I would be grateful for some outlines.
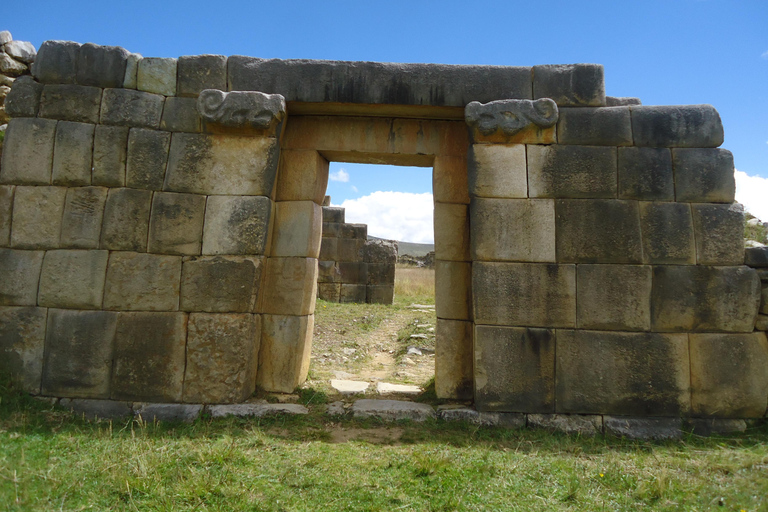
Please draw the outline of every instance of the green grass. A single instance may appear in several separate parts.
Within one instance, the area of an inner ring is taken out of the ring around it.
[[[764,244],[768,244],[768,228],[767,228],[761,224],[755,225],[750,225],[745,222],[744,231],[744,236],[745,240],[753,240]],[[748,213],[747,212],[745,217],[747,221],[756,217]]]

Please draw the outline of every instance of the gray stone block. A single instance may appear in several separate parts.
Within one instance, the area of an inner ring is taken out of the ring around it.
[[[95,129],[93,155],[92,184],[97,186],[116,187],[125,187],[125,178],[127,154],[127,147],[129,128],[124,126],[115,126],[97,125]]]
[[[548,413],[554,412],[555,360],[555,330],[501,327],[476,325],[474,335],[474,353],[475,405],[479,411],[494,411]]]
[[[25,64],[31,64],[36,59],[36,50],[31,42],[14,40],[15,41],[10,41],[4,44],[3,48],[4,52],[15,60],[19,61]]]
[[[634,142],[635,146],[664,147],[703,148],[712,148],[720,146],[725,138],[719,113],[710,105],[684,105],[682,106],[631,106],[632,125]]]
[[[638,202],[618,200],[575,200],[556,200],[556,222],[557,236],[556,249],[558,262],[593,263],[642,263],[643,257]]]
[[[32,394],[40,394],[46,323],[48,310],[44,308],[26,307],[6,307],[0,306],[0,370],[18,382],[23,390]]]
[[[768,247],[759,247],[757,248],[749,248],[745,249],[745,264],[757,268],[768,268]]]
[[[367,285],[366,290],[366,297],[365,302],[371,304],[385,304],[389,305],[393,304],[394,298],[394,285]]]
[[[15,190],[15,186],[7,185],[0,185],[0,247],[6,247],[10,246],[10,241],[12,218],[13,203]]]
[[[185,258],[182,269],[180,310],[184,311],[227,312],[243,313],[255,311],[257,303],[264,264],[262,258],[231,257],[216,256],[212,257]]]
[[[153,312],[124,312],[119,314],[114,343],[114,362],[111,391],[111,398],[119,400],[140,400],[164,402],[180,402],[182,398],[182,387],[185,362],[185,345],[187,330],[187,315],[183,313]]]
[[[165,179],[166,166],[171,138],[171,132],[135,128],[130,130],[128,139],[126,169],[126,183],[127,187],[154,190],[162,190]]]
[[[322,237],[327,238],[333,238],[335,239],[340,237],[341,223],[331,222],[322,222]]]
[[[764,314],[759,314],[756,321],[755,326],[755,330],[764,332],[768,331],[768,315]],[[764,305],[766,303],[761,301]]]
[[[434,264],[435,270],[435,307],[438,318],[460,320],[469,320],[471,316],[472,288],[471,264],[467,262],[446,261],[436,260]]]
[[[319,255],[319,259],[327,261],[336,261],[338,258],[338,238],[322,237],[321,242]]]
[[[101,249],[135,251],[142,252],[146,251],[152,191],[123,188],[109,189],[104,214],[100,245]]]
[[[694,233],[696,242],[697,264],[702,265],[740,265],[744,263],[744,212],[743,205],[737,203],[731,205],[691,204],[693,219]]]
[[[510,429],[522,429],[526,427],[526,414],[522,413],[490,412],[480,412],[476,424],[488,427],[498,427]]]
[[[81,46],[78,53],[77,64],[76,82],[81,85],[93,86],[104,88],[118,88],[123,86],[127,61],[129,52],[123,48],[115,46],[102,46],[91,43],[86,43]]]
[[[148,252],[163,254],[196,255],[200,254],[203,224],[207,197],[200,195],[157,192],[153,196],[149,228]]]
[[[352,413],[355,418],[378,418],[385,421],[393,421],[408,420],[420,422],[437,417],[435,411],[429,404],[393,400],[365,399],[361,399],[354,402],[352,406]]]
[[[361,239],[367,240],[367,225],[365,224],[344,223],[339,226],[340,231],[339,236],[340,238]]]
[[[730,151],[722,149],[684,149],[672,149],[675,178],[676,201],[684,202],[713,202],[730,203],[734,201],[735,193],[735,185],[733,155]]]
[[[654,272],[652,298],[652,330],[662,332],[749,332],[753,330],[760,297],[760,282],[754,270],[747,267],[664,266],[656,266]]]
[[[744,419],[705,418],[689,418],[685,420],[685,429],[696,435],[706,437],[713,435],[725,435],[739,432],[745,432],[747,425]]]
[[[177,59],[173,58],[159,58],[154,57],[141,59],[138,64],[137,83],[138,90],[167,96],[174,96],[176,92],[177,82]]]
[[[694,243],[694,234],[693,223],[690,205],[685,203],[649,202],[640,202],[641,229],[643,240],[643,255],[646,263],[661,264],[696,264],[696,251]]]
[[[617,194],[617,149],[612,147],[551,145],[547,146],[529,145],[527,153],[528,163],[528,193],[529,197],[568,198],[615,198]]]
[[[322,261],[318,261],[318,283],[341,283],[341,274],[336,262],[337,261],[331,260]]]
[[[336,259],[340,262],[361,262],[363,259],[363,253],[365,241],[360,239],[342,238],[338,238],[336,243],[337,249]]]
[[[45,307],[78,309],[101,309],[107,263],[109,255],[108,251],[94,250],[52,250],[46,252],[42,266],[38,298],[38,304]]]
[[[128,252],[112,252],[109,259],[109,264],[106,274],[106,283],[104,289],[104,309],[131,311],[178,311],[182,262],[180,257]]]
[[[367,276],[368,268],[367,264],[357,261],[349,261],[345,262],[337,262],[340,275],[340,282],[346,284],[361,284],[365,285],[367,282]]]
[[[393,264],[367,263],[367,285],[393,285],[395,278],[395,265]]]
[[[556,392],[557,413],[634,415],[639,416],[679,416],[688,412],[690,407],[688,338],[686,334],[633,333],[557,330],[556,373],[557,377]]]
[[[207,201],[203,234],[203,240],[202,253],[206,255],[220,254],[247,255],[259,255],[264,254],[272,208],[272,203],[268,197],[258,196],[210,196]]]
[[[667,148],[622,147],[618,149],[618,198],[623,199],[634,199],[646,201],[674,201],[675,193],[671,151]]]
[[[91,184],[91,177],[94,131],[95,125],[75,122],[62,121],[57,124],[52,169],[52,181],[53,185],[76,186],[87,186]]]
[[[599,415],[577,415],[545,414],[527,414],[528,427],[532,428],[536,428],[565,433],[569,435],[592,436],[603,433],[603,417]]]
[[[62,187],[35,187],[17,186],[14,195],[13,217],[12,221],[11,242],[11,247],[30,249],[46,248],[47,249],[59,247],[60,233],[67,189]]]
[[[16,77],[25,73],[28,69],[27,65],[14,59],[3,50],[0,54],[0,72],[3,76]]]
[[[42,380],[42,394],[56,396],[95,398],[108,398],[112,368],[113,343],[118,314],[100,311],[78,311],[55,309],[50,309],[48,313],[45,356]]]
[[[23,117],[36,117],[38,113],[43,85],[37,82],[30,76],[22,76],[14,81],[10,92],[4,100],[4,105],[6,112],[9,116],[14,118]]]
[[[0,168],[0,183],[50,185],[56,125],[58,123],[52,120],[25,118],[19,118],[10,120],[4,137],[2,159],[2,164]]]
[[[620,106],[641,105],[642,103],[640,99],[635,97],[620,97],[606,96],[606,106],[609,107],[616,106]]]
[[[445,404],[441,405],[438,405],[437,410],[438,417],[443,421],[450,422],[462,422],[479,424],[480,414],[474,408],[458,406],[451,404]]]
[[[134,414],[141,417],[142,420],[149,423],[162,422],[177,422],[192,423],[199,417],[203,409],[203,404],[153,403],[143,403],[135,408]]]
[[[480,142],[504,143],[508,142],[525,143],[550,143],[555,142],[555,125],[558,119],[559,112],[555,102],[548,98],[533,101],[509,99],[492,101],[484,104],[476,101],[470,102],[465,108],[465,120],[470,128],[470,135],[473,141]]]
[[[286,114],[286,108],[284,98],[280,95],[272,95],[254,91],[243,91],[225,92],[214,89],[203,90],[195,103],[201,116],[206,131],[227,133],[232,130],[236,132],[242,130],[267,136],[277,136],[281,131],[282,122]]]
[[[201,119],[196,107],[196,99],[192,98],[179,98],[171,97],[166,99],[160,124],[160,129],[172,132],[184,132],[197,133],[201,131]]]
[[[102,89],[93,87],[73,85],[54,85],[46,84],[43,89],[40,102],[39,117],[45,118],[88,123],[98,123],[100,106],[102,98]]]
[[[275,213],[271,243],[271,256],[280,257],[318,257],[321,241],[321,207],[312,201],[280,201],[275,203]],[[363,241],[359,240],[361,246]]]
[[[160,95],[128,89],[105,89],[103,95],[100,114],[100,124],[158,129],[160,122],[165,98]]]
[[[518,198],[528,198],[528,182],[525,145],[519,144],[506,145],[494,144],[473,144],[470,149],[467,159],[467,179],[470,196],[479,197]]]
[[[44,42],[39,49],[34,63],[32,66],[32,73],[39,82],[56,84],[61,83],[75,83],[78,55],[81,44],[69,41],[56,41],[50,40]]]
[[[522,263],[475,262],[472,266],[472,288],[475,324],[505,325],[539,327],[574,327],[576,322],[576,265],[566,265]]]
[[[679,418],[640,418],[624,417],[604,416],[605,435],[638,440],[675,440],[682,438],[682,420]]]
[[[339,303],[359,303],[363,304],[366,303],[367,293],[367,286],[364,284],[352,284],[342,283],[340,287]]]
[[[197,97],[204,89],[217,89],[223,91],[227,91],[227,57],[222,55],[198,55],[196,56],[185,56],[179,57],[177,67],[177,96],[184,96]]]
[[[3,45],[12,41],[13,40],[10,31],[4,30],[5,31],[0,31],[0,45]]]
[[[330,302],[338,303],[340,298],[340,289],[341,285],[338,283],[318,282],[318,299],[324,300]]]
[[[101,187],[68,188],[61,230],[60,244],[61,248],[97,249],[99,247],[103,216],[108,189]]]
[[[241,404],[211,405],[206,407],[212,418],[221,418],[229,416],[242,417],[254,417],[259,418],[280,415],[304,415],[309,414],[309,410],[301,404],[279,403],[272,404],[268,403],[243,403]]]
[[[630,112],[628,107],[620,106],[616,107],[590,108],[560,108],[560,116],[557,126],[557,143],[562,144],[572,144],[602,146],[631,146],[633,142],[632,135]]]
[[[439,399],[466,400],[473,400],[474,396],[473,367],[473,322],[441,319],[437,319],[435,337],[436,335],[435,366],[435,391]]]
[[[37,296],[40,274],[44,251],[28,251],[0,248],[0,274],[4,277],[0,282],[0,305],[31,306],[37,305]]]
[[[136,89],[137,85],[138,66],[143,57],[139,54],[135,53],[130,53],[127,58],[124,81],[121,87],[128,89]]]
[[[131,404],[126,402],[98,399],[73,399],[65,398],[59,401],[59,406],[63,408],[68,409],[78,415],[83,415],[90,420],[108,420],[125,418],[132,415]]]
[[[577,265],[577,327],[584,329],[629,331],[646,331],[650,329],[651,309],[652,271],[651,266],[610,265]]]
[[[602,106],[606,104],[604,77],[604,70],[602,65],[592,64],[574,64],[570,65],[541,65],[533,67],[533,98],[551,98],[560,106]]]
[[[366,263],[373,264],[384,264],[395,265],[397,260],[398,250],[398,246],[396,241],[377,239],[366,240],[363,251],[363,258]],[[373,285],[378,283],[369,283]]]
[[[324,206],[322,209],[323,219],[323,223],[336,223],[340,224],[345,222],[345,209],[340,207],[336,207]],[[333,236],[339,236],[337,234]]]

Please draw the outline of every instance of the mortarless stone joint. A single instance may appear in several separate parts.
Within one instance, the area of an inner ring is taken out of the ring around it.
[[[536,100],[517,100],[513,99],[493,101],[485,104],[475,101],[468,104],[465,109],[465,118],[467,123],[484,135],[491,135],[499,130],[506,135],[511,136],[533,124],[541,128],[547,128],[555,125],[558,119],[558,107],[552,99],[544,98]]]
[[[206,89],[201,92],[197,101],[197,107],[198,111],[205,122],[236,128],[248,128],[268,130],[281,122],[285,118],[286,109],[284,97],[278,94],[265,94],[260,92],[244,91],[225,92],[214,89]]]

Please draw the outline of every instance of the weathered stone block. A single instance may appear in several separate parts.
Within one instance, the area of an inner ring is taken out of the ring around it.
[[[742,419],[708,418],[686,418],[685,423],[686,430],[695,435],[706,437],[713,435],[723,435],[732,434],[738,432],[745,432],[747,427],[746,421]]]
[[[3,76],[12,77],[16,77],[23,74],[28,70],[28,66],[25,64],[16,60],[6,53],[5,48],[6,45],[3,45],[3,50],[0,54],[0,72]]]
[[[748,334],[690,334],[692,413],[697,416],[731,418],[760,418],[764,416],[768,407],[768,346],[765,333],[752,333]]]
[[[323,223],[336,223],[340,224],[345,222],[345,209],[340,207],[324,206],[322,209]]]
[[[338,247],[337,238],[326,237],[322,237],[320,246],[319,257],[320,260],[331,261],[336,261],[338,258]]]
[[[631,333],[557,330],[556,376],[557,412],[562,413],[636,415],[641,416],[679,416],[688,412],[690,408],[690,396],[689,391],[690,373],[687,334]]]
[[[5,247],[10,246],[10,241],[12,217],[13,203],[15,190],[15,186],[5,185],[0,185],[0,247]]]
[[[371,304],[385,304],[389,305],[393,304],[394,298],[394,285],[366,285],[366,297],[365,302]]]
[[[338,238],[336,243],[337,247],[337,261],[342,262],[360,262],[363,258],[363,253],[365,245],[365,241],[360,239],[342,238]]]
[[[475,404],[479,411],[495,411],[553,413],[555,408],[555,330],[501,327],[476,325],[474,335],[474,364]]]
[[[312,338],[314,323],[314,315],[304,316],[294,316],[272,315],[262,315],[262,326],[261,345],[258,358],[259,366],[256,378],[257,385],[267,391],[288,393],[294,391],[296,387],[306,379],[309,367]]]
[[[554,262],[556,257],[555,244],[555,201],[551,199],[508,199],[474,198],[470,207],[470,214],[472,229],[471,252],[472,260],[503,261]],[[436,226],[435,233],[436,248],[439,239]]]
[[[28,251],[0,248],[0,273],[3,277],[0,281],[0,305],[31,306],[37,305],[37,296],[44,251]]]
[[[172,138],[165,185],[163,190],[181,192],[207,194],[271,196],[276,176],[279,148],[275,138],[255,137],[236,137],[220,135],[176,133]]]
[[[94,134],[92,185],[111,187],[125,187],[125,177],[127,154],[127,142],[130,128],[122,126],[113,126],[97,125]]]
[[[367,224],[345,223],[339,225],[339,238],[345,238],[360,239],[367,240]]]
[[[215,256],[211,257],[185,258],[182,269],[180,310],[186,311],[247,313],[255,311],[258,299],[262,274],[264,265],[262,258],[233,257]]]
[[[342,283],[340,287],[339,303],[366,303],[367,295],[367,285],[363,284],[352,284]]]
[[[318,204],[312,201],[278,201],[276,205],[273,241],[272,242],[272,255],[278,257],[305,257],[318,258],[321,240],[322,210]]]
[[[339,238],[342,224],[334,222],[322,222],[322,236],[326,238]]]
[[[484,104],[474,100],[465,106],[465,120],[470,129],[471,139],[476,142],[507,143],[534,143],[544,144],[556,142],[556,130],[555,125],[558,118],[558,109],[556,103],[551,99],[545,98],[534,101],[526,99],[506,99],[492,101]]]
[[[128,252],[114,252],[110,255],[104,294],[104,309],[131,311],[178,311],[182,262],[180,257]]]
[[[68,41],[45,41],[41,46],[37,53],[35,61],[32,67],[32,73],[39,82],[44,83],[75,83],[78,55],[81,46],[79,43]]]
[[[102,226],[102,221],[108,189],[101,187],[68,188],[64,210],[61,230],[60,245],[63,248],[94,249],[99,248],[100,237]]]
[[[31,307],[0,307],[0,370],[20,384],[22,389],[32,394],[40,393],[45,334],[46,328],[47,309]]]
[[[438,319],[436,326],[435,379],[435,391],[439,399],[470,400],[474,399],[473,368],[473,331],[472,322]]]
[[[248,398],[254,392],[261,332],[260,316],[249,314],[220,314],[194,313],[189,316],[183,398],[185,402],[200,403],[223,403],[240,402]]]
[[[605,435],[610,436],[621,437],[630,439],[645,440],[661,440],[680,439],[682,436],[682,422],[681,418],[640,418],[622,417],[604,416]]]
[[[134,53],[130,53],[127,58],[124,81],[121,87],[128,89],[136,89],[137,85],[138,66],[139,62],[143,58],[140,54]]]
[[[667,148],[623,147],[618,149],[618,198],[623,199],[629,199],[663,201],[674,201],[675,193],[671,151]]]
[[[222,55],[197,55],[179,57],[177,65],[177,96],[184,96],[197,97],[204,89],[217,89],[223,91],[227,90],[227,57]]]
[[[471,263],[436,260],[435,265],[435,300],[436,314],[438,318],[460,320],[466,320],[471,319],[472,287]]]
[[[602,146],[631,146],[633,142],[629,107],[619,106],[615,107],[591,108],[560,108],[560,115],[557,125],[557,143],[562,144],[572,144]]]
[[[730,203],[734,201],[735,193],[735,185],[733,155],[730,151],[722,149],[700,149],[673,149],[672,154],[675,177],[676,200],[691,202],[715,202]]]
[[[557,237],[556,248],[558,262],[594,263],[642,263],[643,255],[638,202],[618,200],[592,200],[575,199],[571,200],[557,200],[555,204]]]
[[[51,250],[46,253],[43,261],[40,279],[38,302],[39,306],[77,309],[101,309],[107,263],[109,255],[108,251],[92,250]]]
[[[241,91],[225,92],[214,89],[206,89],[200,93],[196,104],[203,121],[205,131],[216,133],[228,133],[257,135],[273,137],[278,136],[282,130],[282,123],[286,115],[286,105],[283,96],[253,91]]]
[[[755,326],[755,331],[764,331],[762,332],[768,331],[768,315],[764,314],[759,314],[756,321]],[[764,290],[765,292],[765,287]]]
[[[315,304],[318,266],[316,259],[296,257],[286,258],[269,258],[266,263],[265,280],[262,301],[262,309],[263,313],[293,315],[305,315],[313,313]]]
[[[330,302],[339,302],[340,296],[340,290],[341,284],[337,283],[323,282],[318,282],[318,298]]]
[[[663,332],[752,332],[760,298],[760,282],[754,270],[747,267],[662,266],[656,266],[654,270],[652,298],[652,330]]]
[[[620,106],[641,105],[642,103],[640,99],[635,97],[620,97],[606,96],[606,106],[610,107],[615,106]]]
[[[697,263],[701,265],[740,265],[744,263],[744,212],[743,205],[737,203],[731,205],[691,204],[696,245]]]
[[[183,313],[151,312],[125,312],[119,314],[115,336],[114,351],[114,366],[111,390],[111,398],[119,400],[142,400],[164,402],[180,402],[182,398],[182,387],[185,364],[185,349],[187,330],[187,315]]]
[[[19,186],[15,189],[11,237],[11,246],[19,248],[33,249],[40,248],[58,248],[63,213],[67,188],[60,187],[33,187]]]
[[[397,241],[377,239],[366,240],[363,250],[363,259],[366,263],[373,264],[384,264],[395,265],[397,261],[398,248]]]
[[[193,98],[179,98],[171,97],[166,99],[160,124],[160,129],[172,132],[180,132],[199,133],[201,130],[201,120],[198,112],[196,108],[196,100]]]
[[[603,417],[599,415],[571,415],[549,414],[528,414],[527,418],[529,428],[536,428],[565,433],[569,435],[592,436],[602,433],[603,427]]]
[[[268,235],[272,205],[268,197],[258,196],[210,196],[207,201],[203,234],[203,240],[202,253],[206,255],[219,254],[234,254],[257,255],[264,254]]]
[[[281,153],[282,161],[279,180],[278,178],[276,197],[278,201],[296,201],[309,200],[321,205],[327,187],[329,164],[327,160],[316,151],[310,150],[283,150]]]
[[[631,331],[646,331],[650,329],[651,319],[652,268],[648,266],[608,265],[578,265],[577,270],[577,327],[585,329]]]
[[[745,249],[745,264],[757,268],[768,268],[768,248],[764,247],[760,247],[756,248],[749,248]]]
[[[122,419],[132,415],[131,404],[128,402],[123,402],[111,400],[95,399],[76,399],[64,398],[59,401],[59,406],[74,412],[78,416],[84,415],[88,420],[103,420]]]
[[[177,59],[173,58],[144,58],[138,62],[137,86],[138,90],[168,96],[173,96],[176,94],[177,82]]]
[[[200,254],[203,225],[206,203],[206,197],[201,195],[156,192],[153,196],[149,227],[148,252],[164,254],[195,255]]]
[[[5,134],[3,145],[2,164],[0,168],[0,183],[50,185],[54,143],[54,139],[57,122],[52,120],[28,118],[11,119]]]
[[[395,276],[395,264],[389,264],[369,263],[367,266],[367,285],[387,285],[391,286],[394,282]]]
[[[52,169],[52,181],[53,185],[76,186],[86,186],[91,184],[91,177],[94,131],[95,125],[75,122],[62,121],[57,124]]]
[[[134,414],[141,417],[142,420],[149,423],[162,422],[177,422],[192,423],[199,417],[203,409],[203,404],[156,403],[136,403],[134,406]]]
[[[605,106],[604,70],[602,65],[592,64],[575,64],[571,65],[541,65],[533,67],[533,98],[551,98],[560,106]]]
[[[318,261],[318,283],[341,283],[341,274],[339,269],[335,260],[330,260],[322,261]]]
[[[574,327],[576,320],[576,270],[574,265],[475,262],[472,266],[472,290],[475,324],[482,324],[545,327]]]
[[[118,314],[101,311],[78,311],[55,309],[48,310],[45,356],[42,379],[42,395],[95,398],[108,398],[110,391],[109,387],[112,368],[113,343]]]
[[[639,202],[640,211],[644,258],[646,263],[663,264],[696,264],[696,251],[694,243],[694,231],[690,205],[685,203]]]
[[[528,162],[528,196],[533,197],[566,198],[615,198],[617,191],[617,149],[612,147],[588,146],[567,146],[563,145],[541,146],[530,145],[527,152]]]
[[[470,196],[477,197],[524,198],[528,196],[526,157],[526,150],[524,145],[474,144],[470,149],[467,161],[467,176]]]
[[[444,260],[465,261],[470,261],[470,242],[468,209],[466,205],[441,203],[435,203],[434,212],[435,258]]]
[[[146,251],[148,228],[150,213],[150,203],[153,192],[146,190],[139,190],[124,188],[109,189],[105,208],[100,245],[101,249],[136,251]]]
[[[124,82],[126,65],[129,53],[126,49],[115,46],[103,46],[87,43],[81,46],[78,53],[76,80],[77,84],[106,88],[113,88],[122,87]]]
[[[100,123],[108,125],[136,127],[155,129],[159,128],[165,98],[163,96],[130,89],[104,89],[100,113]]]
[[[171,140],[171,133],[167,132],[135,128],[130,130],[127,149],[126,176],[126,183],[127,187],[155,190],[162,190],[165,177],[166,164]]]
[[[4,106],[7,114],[12,118],[31,117],[36,117],[38,113],[43,85],[37,82],[30,76],[23,76],[18,78],[13,82],[13,86],[4,101]]]
[[[438,202],[461,204],[469,204],[467,160],[466,156],[436,156],[433,163],[433,175],[432,185],[434,200]]]
[[[42,118],[54,119],[95,124],[99,122],[99,112],[102,99],[102,88],[73,85],[45,85],[41,97],[39,115]]]
[[[367,264],[361,262],[339,261],[337,264],[341,278],[339,282],[346,284],[367,284]]]
[[[720,146],[725,138],[719,113],[710,105],[685,105],[683,106],[631,106],[632,125],[634,142],[635,146],[666,147],[712,148]]]

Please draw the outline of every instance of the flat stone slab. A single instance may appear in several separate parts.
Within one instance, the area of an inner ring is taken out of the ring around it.
[[[399,394],[416,395],[421,394],[423,390],[419,386],[394,384],[383,382],[378,382],[377,385],[377,392],[382,395],[391,394]]]
[[[366,382],[356,381],[351,380],[331,379],[331,387],[333,388],[342,394],[348,395],[359,393],[364,393],[368,388],[370,384]]]
[[[621,417],[604,416],[604,420],[605,434],[631,439],[646,440],[656,440],[679,439],[682,437],[682,418],[643,418]]]
[[[302,405],[298,404],[273,404],[246,403],[242,404],[211,405],[206,408],[213,418],[220,418],[228,416],[247,417],[263,417],[282,414],[297,415],[304,415],[309,413],[308,409]]]
[[[146,422],[162,421],[175,422],[184,422],[189,423],[198,418],[204,406],[197,404],[158,403],[134,403],[134,415],[139,416]]]
[[[126,417],[132,414],[131,403],[111,400],[89,399],[74,399],[64,398],[59,401],[60,406],[71,410],[75,413],[84,415],[89,419],[116,419]]]
[[[362,399],[355,402],[351,408],[354,418],[367,418],[372,417],[379,418],[385,421],[396,421],[405,419],[420,422],[437,416],[434,410],[430,405],[411,402],[391,400]]]

